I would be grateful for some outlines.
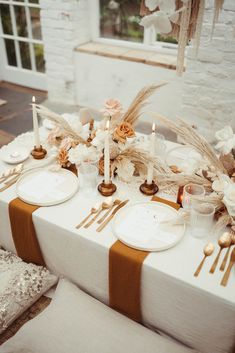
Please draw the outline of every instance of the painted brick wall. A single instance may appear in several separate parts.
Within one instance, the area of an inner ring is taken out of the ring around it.
[[[190,49],[188,55],[187,69],[183,79],[182,115],[193,124],[197,126],[202,133],[213,140],[215,131],[227,124],[231,124],[235,128],[235,0],[225,0],[224,4],[224,8],[220,15],[219,22],[215,27],[214,34],[210,42],[211,25],[213,16],[212,6],[213,2],[210,0],[206,2],[201,44],[197,60],[192,59],[193,50]]]
[[[75,100],[75,75],[74,48],[78,45],[87,42],[90,38],[88,22],[89,15],[88,8],[88,0],[40,0],[41,8],[41,18],[42,32],[44,44],[44,52],[46,63],[46,67],[48,90],[48,95],[50,100],[59,102],[63,101],[68,104],[74,104]]]

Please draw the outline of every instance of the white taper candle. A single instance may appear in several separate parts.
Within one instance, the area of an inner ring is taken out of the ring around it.
[[[152,128],[152,133],[150,137],[150,148],[149,153],[150,151],[150,156],[153,157],[155,156],[155,142],[156,138],[155,127],[155,123],[153,123]],[[147,179],[147,184],[151,184],[153,179],[153,164],[151,163],[150,162],[148,166]]]
[[[105,133],[105,138],[104,155],[104,176],[105,184],[109,184],[110,182],[110,158],[109,141],[109,119],[106,124]]]
[[[34,137],[34,141],[36,148],[39,148],[41,144],[40,143],[39,131],[38,122],[36,107],[35,102],[35,98],[33,95],[32,100],[32,107],[33,123]]]

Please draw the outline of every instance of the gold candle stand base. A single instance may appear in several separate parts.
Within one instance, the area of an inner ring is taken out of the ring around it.
[[[104,181],[98,185],[98,190],[101,194],[103,196],[107,197],[113,195],[116,191],[116,185],[111,182],[108,184],[107,185]]]
[[[35,159],[42,159],[46,156],[47,152],[42,146],[41,144],[40,147],[38,147],[34,146],[34,148],[31,152],[32,157]]]
[[[157,193],[159,189],[156,183],[153,180],[151,184],[147,184],[147,183],[146,179],[144,183],[140,185],[140,188],[139,188],[142,193],[148,196],[151,196]]]

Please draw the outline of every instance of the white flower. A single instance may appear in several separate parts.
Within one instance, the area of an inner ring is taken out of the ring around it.
[[[102,150],[104,146],[105,135],[105,131],[100,129],[96,131],[96,135],[94,139],[92,140],[91,144],[96,147],[97,147],[98,150]]]
[[[223,154],[227,154],[230,153],[233,148],[235,148],[235,135],[233,132],[232,128],[229,126],[225,126],[224,128],[216,132],[215,135],[216,139],[219,141],[215,147],[217,149],[223,153]]]
[[[68,153],[69,161],[74,164],[79,164],[83,162],[84,161],[95,161],[97,158],[97,154],[96,150],[93,146],[87,147],[86,145],[80,144],[74,148],[71,148]]]
[[[225,205],[229,214],[231,217],[235,217],[235,183],[233,183],[231,182],[227,187],[224,192],[224,195],[223,202]]]
[[[174,11],[175,9],[175,0],[145,0],[145,4],[147,8],[151,11],[153,11],[158,7],[163,11]]]
[[[117,167],[117,171],[116,169],[117,174],[120,179],[121,180],[125,182],[131,182],[132,180],[135,169],[134,164],[128,160],[127,159],[123,159],[118,163]]]
[[[166,34],[172,31],[172,26],[171,21],[177,22],[179,16],[178,12],[172,11],[168,12],[162,11],[157,11],[152,14],[146,16],[141,19],[140,24],[141,25],[146,28],[151,28],[149,27],[154,26],[156,30],[156,32],[158,32]]]
[[[220,193],[224,193],[224,190],[227,188],[231,181],[227,175],[223,174],[220,174],[217,179],[214,180],[212,184],[212,188],[215,192]]]

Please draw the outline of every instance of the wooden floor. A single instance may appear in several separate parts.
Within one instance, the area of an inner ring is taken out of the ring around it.
[[[1,81],[0,84],[0,99],[6,101],[6,104],[0,105],[0,147],[5,144],[9,143],[14,137],[22,133],[32,129],[32,115],[30,105],[33,95],[35,96],[38,103],[40,103],[47,98],[47,93],[43,91],[32,89],[16,85]]]

